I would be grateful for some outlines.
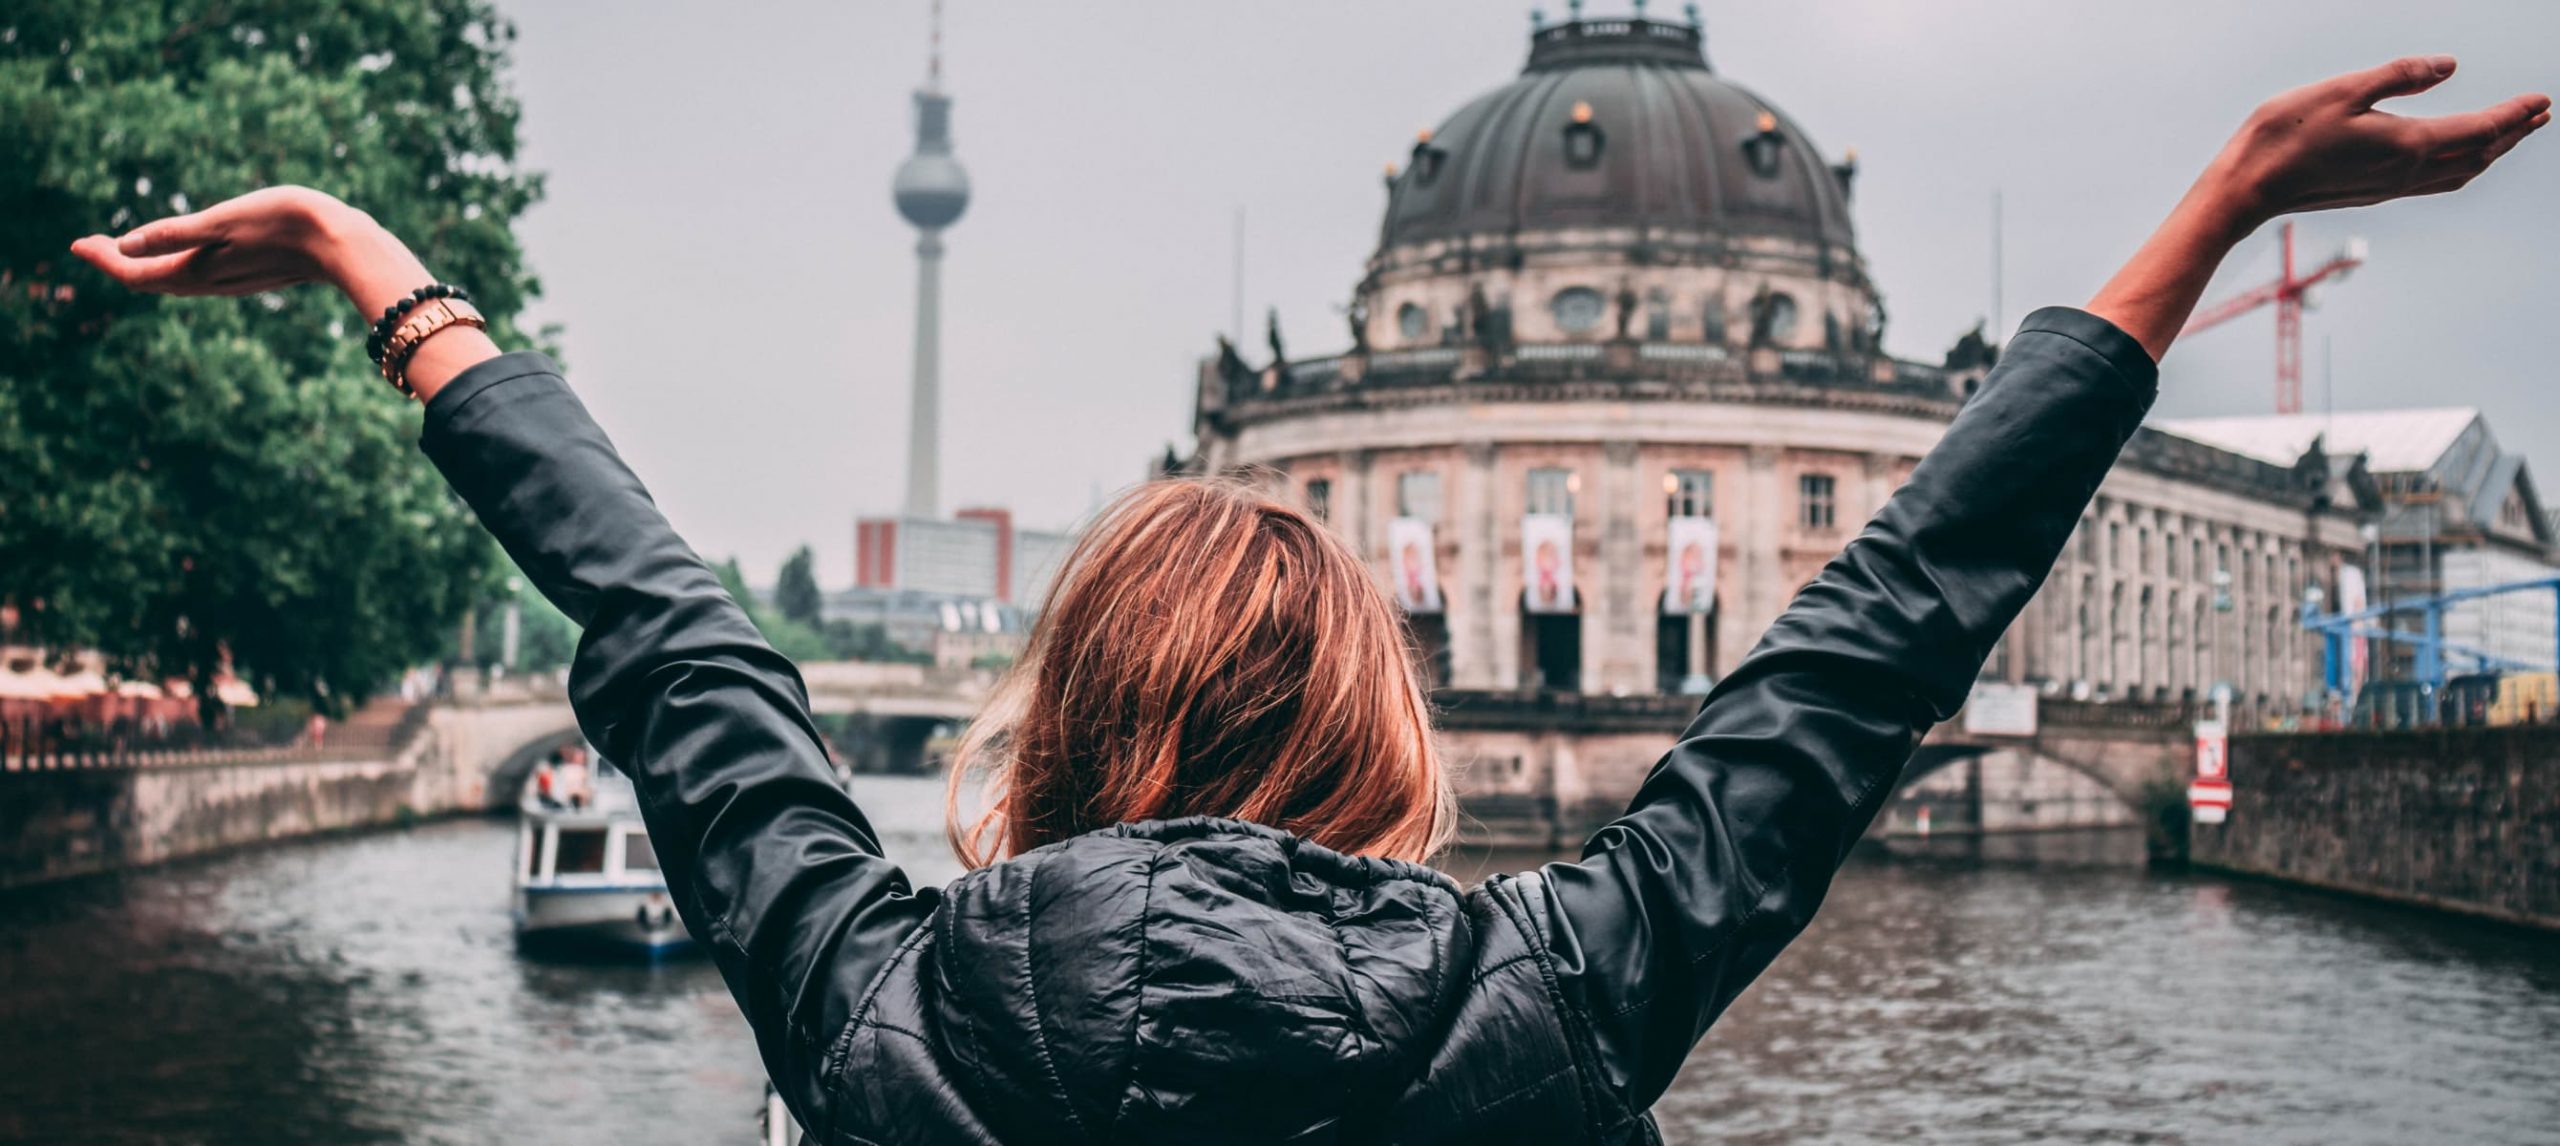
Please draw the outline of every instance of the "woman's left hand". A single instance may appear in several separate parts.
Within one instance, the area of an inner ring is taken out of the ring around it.
[[[73,243],[71,250],[129,289],[170,295],[247,295],[318,281],[337,287],[368,321],[434,279],[411,251],[370,216],[320,191],[285,185],[247,193],[193,213],[154,221],[118,237],[92,234]],[[495,345],[478,329],[450,327],[418,346],[404,373],[412,393],[424,400],[462,369],[496,355]]]
[[[76,241],[70,249],[130,289],[177,295],[246,295],[314,281],[333,281],[328,257],[336,244],[332,233],[360,214],[337,199],[312,189],[291,186],[268,188],[230,199],[199,212],[156,220],[116,238],[95,234]]]

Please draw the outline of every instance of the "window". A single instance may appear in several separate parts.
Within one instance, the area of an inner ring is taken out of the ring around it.
[[[1670,297],[1664,289],[1657,287],[1648,290],[1646,297],[1647,317],[1647,339],[1658,342],[1669,341],[1672,318]]]
[[[1428,311],[1418,303],[1406,302],[1397,309],[1397,325],[1399,333],[1408,340],[1420,340],[1428,335],[1430,327],[1430,317]]]
[[[1805,528],[1819,530],[1834,528],[1836,515],[1834,478],[1826,474],[1805,474],[1799,478],[1801,509],[1800,520]]]
[[[1309,513],[1321,522],[1330,523],[1330,505],[1331,483],[1329,479],[1318,478],[1309,480],[1305,486],[1306,505]]]
[[[2204,556],[2204,541],[2200,536],[2191,540],[2190,555],[2190,575],[2202,577],[2206,575]]]
[[[1600,292],[1589,287],[1576,286],[1564,289],[1555,295],[1551,304],[1553,316],[1558,326],[1568,333],[1581,333],[1596,329],[1606,312],[1606,302]]]
[[[1397,488],[1397,509],[1399,516],[1434,522],[1440,521],[1442,505],[1441,476],[1437,471],[1417,470],[1399,474]]]
[[[1706,299],[1702,315],[1702,340],[1707,343],[1720,345],[1726,342],[1728,337],[1726,309],[1722,295],[1711,295]]]
[[[599,874],[604,871],[606,832],[602,829],[562,828],[557,830],[554,869],[554,875],[585,874]]]
[[[2137,530],[2137,572],[2146,576],[2150,573],[2152,562],[2152,531],[2147,525]]]
[[[1564,129],[1564,153],[1567,166],[1579,170],[1598,166],[1605,143],[1605,133],[1593,120],[1592,109],[1588,103],[1578,102],[1572,108],[1570,121]]]
[[[1792,341],[1799,324],[1799,306],[1790,294],[1776,293],[1768,297],[1765,321],[1768,341],[1782,343]]]
[[[2078,532],[2078,560],[2085,565],[2094,565],[2096,561],[2096,547],[2094,521],[2085,517],[2081,520]]]
[[[623,867],[626,872],[659,870],[659,864],[652,843],[644,831],[627,831],[622,835],[625,849]]]
[[[2122,528],[2120,523],[2110,522],[2107,527],[2107,559],[2111,570],[2121,571],[2124,563],[2124,553],[2122,543]]]
[[[1574,512],[1574,496],[1578,488],[1578,479],[1571,470],[1555,467],[1542,467],[1529,470],[1527,477],[1527,513],[1571,516]]]
[[[2166,535],[2164,539],[2163,554],[2165,568],[2163,573],[2170,578],[2176,578],[2179,574],[2179,549],[2178,540],[2175,535]]]
[[[1666,515],[1673,517],[1713,517],[1713,471],[1684,469],[1672,471],[1666,475],[1664,485],[1667,497]]]

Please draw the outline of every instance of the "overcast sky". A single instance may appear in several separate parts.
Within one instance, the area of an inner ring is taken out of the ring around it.
[[[1063,527],[1188,432],[1194,363],[1230,321],[1232,214],[1246,209],[1245,302],[1255,344],[1264,307],[1276,305],[1293,351],[1320,354],[1346,343],[1339,311],[1376,239],[1383,166],[1468,99],[1513,77],[1524,57],[1528,6],[1471,0],[1049,3],[950,0],[944,40],[957,152],[976,185],[973,205],[948,236],[944,339],[944,505],[1006,504],[1027,524]],[[925,0],[751,4],[503,0],[522,33],[514,63],[527,165],[549,174],[549,197],[520,228],[547,292],[534,317],[562,324],[571,378],[679,527],[709,557],[738,556],[760,581],[799,543],[816,545],[822,584],[850,581],[852,518],[899,506],[913,314],[914,234],[892,210],[888,185],[912,140],[909,93],[924,76]],[[2457,53],[2461,74],[2407,110],[2437,113],[2560,84],[2560,3],[2057,4],[2031,0],[1828,0],[1814,4],[1705,4],[1711,65],[1791,114],[1827,155],[1859,151],[1855,224],[1892,316],[1890,349],[1931,360],[1990,307],[1989,199],[2005,199],[2007,323],[2039,304],[2083,302],[2257,101],[2285,87],[2410,52]],[[2560,140],[2539,138],[2461,196],[2304,219],[2298,237],[2312,259],[2359,235],[2371,241],[2369,266],[2320,298],[2306,325],[2306,408],[2321,409],[2323,345],[2331,347],[2336,409],[2475,404],[2548,483],[2560,480],[2560,402],[2551,397],[2551,309],[2560,296]],[[2264,312],[2177,347],[2157,414],[2179,416],[2271,411],[2273,316]],[[2274,273],[2272,227],[2227,267],[2212,296]]]

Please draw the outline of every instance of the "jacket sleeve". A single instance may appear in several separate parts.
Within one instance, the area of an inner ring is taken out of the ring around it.
[[[865,984],[933,908],[936,892],[914,893],[830,768],[796,668],[771,648],[703,561],[678,536],[548,359],[517,352],[473,367],[433,396],[421,446],[536,587],[584,629],[570,679],[571,703],[583,731],[607,759],[633,777],[646,823],[682,919],[711,953],[755,1033],[770,1076],[805,1126],[822,1127],[823,1061]]]
[[[1632,1110],[1651,1106],[1714,1019],[1811,920],[1837,870],[1887,798],[1927,728],[1957,712],[1994,644],[2036,591],[2155,393],[2157,368],[2135,340],[2094,315],[2056,307],[2029,316],[1978,393],[1879,514],[1796,598],[1745,660],[1713,689],[1687,731],[1650,773],[1626,813],[1593,836],[1578,863],[1551,865],[1541,872],[1560,988],[1589,1022],[1608,1081]]]

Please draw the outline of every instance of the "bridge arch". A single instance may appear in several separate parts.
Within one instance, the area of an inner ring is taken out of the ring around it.
[[[585,743],[582,731],[573,722],[564,726],[545,729],[498,758],[487,774],[486,803],[491,810],[514,809],[528,778],[536,767],[555,751],[568,746]]]

